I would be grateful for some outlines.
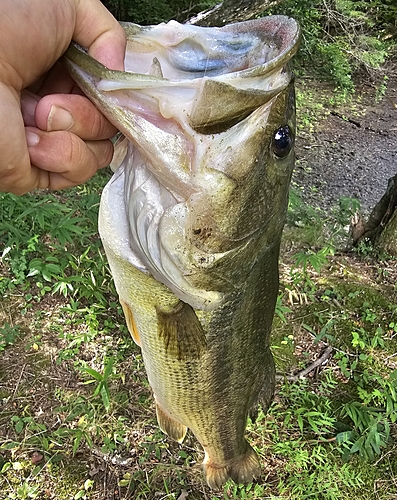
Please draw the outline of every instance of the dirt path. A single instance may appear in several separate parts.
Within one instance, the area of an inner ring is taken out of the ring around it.
[[[340,197],[345,196],[358,198],[364,211],[370,210],[383,195],[389,178],[397,173],[397,78],[393,78],[389,83],[384,97],[380,102],[376,102],[374,89],[368,86],[359,89],[356,94],[362,96],[362,101],[357,106],[360,113],[354,113],[351,105],[338,112],[332,111],[325,120],[320,123],[313,134],[298,136],[296,147],[297,161],[293,180],[298,186],[303,187],[303,197],[309,204],[326,209],[336,204]]]

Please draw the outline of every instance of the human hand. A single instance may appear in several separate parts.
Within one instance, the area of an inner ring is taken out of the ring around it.
[[[89,179],[97,170],[109,164],[113,153],[113,146],[108,139],[117,132],[107,120],[79,91],[72,80],[57,60],[67,48],[72,39],[88,49],[90,54],[112,69],[123,69],[125,42],[124,32],[118,23],[98,0],[54,0],[50,2],[39,0],[0,0],[0,122],[3,126],[0,136],[0,190],[20,195],[36,188],[60,189],[76,185]]]

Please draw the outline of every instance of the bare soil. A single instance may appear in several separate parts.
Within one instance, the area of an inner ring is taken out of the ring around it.
[[[296,146],[297,161],[293,181],[302,189],[304,201],[312,205],[326,210],[337,203],[341,197],[352,197],[358,199],[364,212],[371,210],[385,192],[389,178],[397,173],[397,76],[390,77],[385,94],[381,99],[377,98],[375,85],[365,84],[358,88],[352,102],[347,103],[344,109],[329,110],[329,114],[325,117],[311,134],[302,133],[298,135]]]

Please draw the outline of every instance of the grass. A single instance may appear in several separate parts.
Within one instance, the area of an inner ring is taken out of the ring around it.
[[[397,331],[396,261],[377,261],[371,254],[342,251],[341,242],[346,241],[346,222],[357,207],[355,200],[344,199],[329,215],[304,205],[293,191],[284,238],[281,271],[281,288],[274,324],[272,346],[279,376],[275,400],[267,416],[260,411],[257,420],[248,424],[247,436],[260,455],[263,474],[256,483],[245,486],[228,483],[221,492],[212,491],[204,484],[200,466],[204,454],[190,433],[182,445],[170,441],[157,428],[154,405],[139,349],[129,337],[98,236],[96,224],[99,194],[108,177],[103,173],[82,187],[61,193],[32,194],[21,198],[1,194],[0,239],[2,252],[0,286],[0,499],[165,499],[184,500],[249,499],[390,500],[397,496],[397,356],[395,344]],[[332,356],[301,380],[295,375],[317,358],[331,345]]]

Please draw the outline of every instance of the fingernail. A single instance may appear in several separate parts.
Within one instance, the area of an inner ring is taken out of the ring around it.
[[[27,130],[26,133],[26,138],[28,147],[32,147],[37,145],[40,139],[39,135],[29,130]]]
[[[59,130],[65,131],[69,130],[74,124],[74,119],[70,112],[63,108],[53,105],[51,108],[47,121],[47,131],[61,131]]]

